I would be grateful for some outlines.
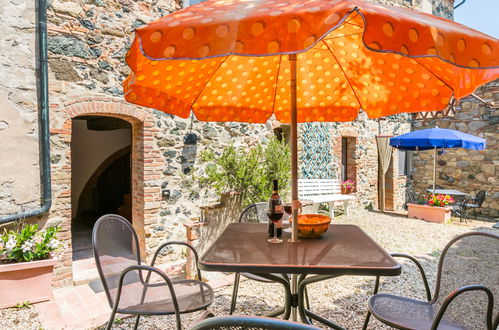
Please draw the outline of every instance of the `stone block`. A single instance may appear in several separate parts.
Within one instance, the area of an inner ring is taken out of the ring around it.
[[[495,172],[495,165],[493,164],[481,164],[480,166],[480,170],[485,173],[488,174],[494,174]]]
[[[468,161],[458,161],[456,164],[457,167],[460,168],[466,168],[470,166],[470,162]]]
[[[471,132],[475,132],[488,125],[488,122],[486,121],[471,121],[468,125],[469,129]]]
[[[63,1],[56,0],[51,3],[52,8],[55,12],[68,15],[74,17],[78,17],[83,11],[83,9],[78,3],[70,1],[63,2]]]

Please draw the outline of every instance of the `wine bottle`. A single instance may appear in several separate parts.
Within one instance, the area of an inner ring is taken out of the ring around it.
[[[274,236],[274,228],[278,229],[277,230],[277,236],[280,237],[282,236],[282,216],[284,211],[283,208],[283,204],[281,199],[278,193],[278,180],[274,178],[273,183],[273,191],[271,197],[269,198],[268,211],[269,218],[268,231],[269,236]],[[275,220],[278,219],[278,221]]]

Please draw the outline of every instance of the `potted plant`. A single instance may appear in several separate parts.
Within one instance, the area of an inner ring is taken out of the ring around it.
[[[53,254],[61,245],[56,237],[59,227],[51,227],[41,231],[38,230],[38,224],[27,224],[16,230],[5,231],[0,237],[0,308],[12,307],[25,302],[35,303],[51,299],[52,295],[51,285],[52,281],[53,266],[57,262]]]
[[[422,200],[420,204],[416,204],[408,203],[408,218],[415,218],[433,222],[443,223],[449,221],[450,219],[452,208],[448,205],[454,202],[453,198],[449,195],[439,194],[428,194],[425,199]]]
[[[354,181],[349,179],[350,180],[346,180],[341,183],[341,193],[344,194],[350,194],[353,190],[355,186],[355,182]]]

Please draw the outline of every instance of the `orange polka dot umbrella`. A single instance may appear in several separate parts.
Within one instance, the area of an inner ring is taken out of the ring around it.
[[[273,113],[280,122],[291,122],[290,77],[290,63],[288,54],[297,54],[297,92],[298,122],[325,121],[350,121],[355,119],[360,107],[372,118],[404,112],[434,111],[444,109],[452,98],[459,99],[471,93],[480,85],[499,77],[499,40],[454,22],[417,11],[360,1],[308,0],[270,0],[264,1],[212,0],[176,12],[138,29],[127,59],[132,72],[124,84],[126,99],[130,102],[154,108],[183,117],[188,117],[192,109],[198,119],[208,121],[232,121],[264,123]]]
[[[264,123],[272,114],[283,123],[291,122],[292,142],[292,198],[297,209],[297,175],[296,122],[329,121],[350,121],[355,119],[360,108],[373,118],[405,112],[435,111],[445,109],[452,98],[459,99],[471,93],[480,85],[499,78],[499,40],[454,22],[417,11],[356,0],[210,0],[173,13],[136,30],[136,36],[126,59],[132,71],[124,83],[125,98],[130,102],[157,109],[186,118],[193,111],[198,119],[206,121],[230,121]]]

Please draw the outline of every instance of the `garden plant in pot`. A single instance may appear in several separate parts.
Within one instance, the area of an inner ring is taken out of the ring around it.
[[[341,183],[341,193],[344,194],[349,194],[353,192],[355,186],[355,182],[354,181],[349,179],[350,180],[346,180]]]
[[[449,221],[450,219],[452,208],[448,205],[454,202],[453,198],[449,195],[439,194],[428,194],[425,198],[421,200],[421,203],[416,204],[408,203],[408,217],[420,219],[432,222],[436,222],[443,223]]]
[[[27,302],[32,303],[44,301],[51,299],[52,293],[51,287],[52,279],[53,267],[56,261],[54,254],[61,245],[56,236],[60,227],[51,227],[44,230],[38,230],[38,224],[18,225],[19,229],[5,231],[0,237],[0,308],[12,307]]]

